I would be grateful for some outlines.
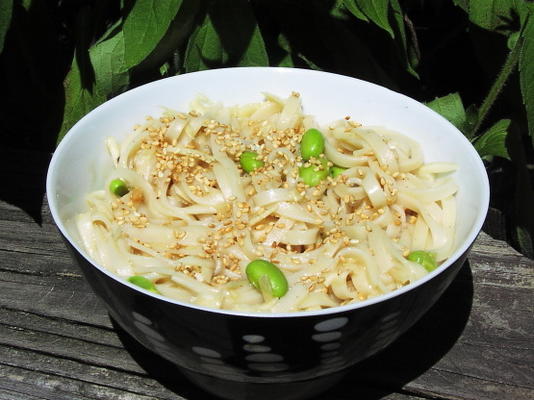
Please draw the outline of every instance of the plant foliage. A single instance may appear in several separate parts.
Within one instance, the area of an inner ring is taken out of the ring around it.
[[[204,69],[235,66],[278,66],[308,68],[340,73],[371,81],[415,97],[442,115],[463,132],[486,162],[493,186],[492,203],[509,217],[511,240],[523,251],[532,257],[534,225],[532,175],[534,131],[534,4],[528,0],[312,0],[308,1],[228,0],[129,0],[115,1],[7,0],[0,3],[0,64],[5,94],[11,101],[0,117],[1,129],[6,143],[50,150],[81,117],[106,100],[130,88],[160,78]],[[20,136],[20,120],[28,123],[24,135]]]

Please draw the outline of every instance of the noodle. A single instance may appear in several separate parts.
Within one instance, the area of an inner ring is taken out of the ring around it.
[[[451,255],[454,245],[457,187],[450,175],[457,166],[444,162],[424,164],[421,148],[412,139],[380,127],[363,127],[347,118],[336,122],[321,130],[325,140],[324,155],[330,163],[345,168],[340,175],[327,177],[316,186],[306,186],[299,177],[299,168],[314,163],[302,161],[299,151],[300,138],[307,129],[318,127],[312,116],[304,115],[298,93],[293,93],[285,100],[266,93],[264,102],[227,108],[202,97],[196,98],[187,114],[166,109],[159,118],[147,117],[145,125],[135,126],[133,131],[121,144],[111,138],[105,142],[115,167],[107,182],[120,178],[128,184],[129,192],[120,198],[102,189],[87,196],[88,210],[76,216],[76,222],[84,247],[94,260],[124,279],[138,274],[150,279],[164,296],[209,307],[262,312],[283,312],[321,309],[358,302],[395,290],[424,276],[428,271],[421,265],[406,258],[412,250],[432,251],[439,263]],[[289,291],[281,298],[265,297],[246,280],[245,267],[255,259],[266,259],[282,270],[289,283]],[[241,168],[239,158],[244,151],[256,152],[263,167],[248,173]]]

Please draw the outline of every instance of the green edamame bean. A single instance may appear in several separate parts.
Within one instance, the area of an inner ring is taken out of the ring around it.
[[[300,146],[300,151],[302,159],[306,161],[313,157],[318,158],[324,151],[325,144],[323,136],[321,132],[316,129],[312,128],[307,130],[304,134],[301,139]]]
[[[161,294],[161,293],[156,287],[154,283],[150,280],[142,276],[132,276],[128,278],[129,282],[134,284],[144,289],[152,292],[157,294]]]
[[[336,166],[334,166],[330,168],[330,175],[334,178],[335,178],[341,174],[347,169],[342,167]]]
[[[109,186],[109,190],[114,194],[119,197],[123,196],[129,192],[129,190],[126,184],[123,180],[119,179],[115,179],[110,182]]]
[[[316,186],[323,180],[327,177],[329,173],[329,169],[327,164],[328,162],[325,158],[320,158],[321,166],[313,165],[306,167],[299,167],[299,175],[303,182],[309,186]]]
[[[244,171],[248,172],[249,173],[259,168],[263,167],[264,163],[264,162],[258,159],[258,155],[256,152],[250,151],[246,151],[241,154],[240,159],[240,164]]]
[[[430,272],[437,268],[437,264],[435,259],[435,255],[436,254],[421,250],[416,250],[418,251],[413,251],[408,255],[407,259],[422,265],[426,270]]]
[[[266,279],[261,277],[268,277],[273,297],[282,297],[288,292],[288,283],[286,277],[280,269],[273,264],[265,260],[258,259],[249,263],[246,268],[246,274],[249,281],[256,289],[260,289],[261,281]]]

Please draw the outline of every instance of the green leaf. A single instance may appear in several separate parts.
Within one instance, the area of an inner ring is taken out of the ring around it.
[[[471,0],[453,0],[453,3],[457,6],[461,8],[465,11],[467,12],[469,8],[469,1]]]
[[[124,59],[126,68],[130,68],[136,65],[145,59],[155,48],[166,32],[181,6],[183,0],[138,0],[133,3],[132,8],[125,19],[123,27],[124,37],[125,58]]]
[[[407,40],[404,16],[403,12],[398,0],[383,0],[379,1],[357,0],[343,0],[342,3],[347,10],[357,18],[366,22],[371,21],[381,28],[388,32],[391,38],[395,40],[397,55],[407,71],[416,78],[420,78],[412,66],[418,64],[418,51],[408,53],[414,48],[409,48]],[[416,29],[413,29],[414,34]]]
[[[497,156],[510,159],[506,146],[506,138],[508,134],[508,130],[510,126],[511,120],[507,119],[504,119],[497,122],[491,127],[475,141],[474,146],[481,158],[486,159],[490,157]]]
[[[232,66],[265,66],[270,64],[263,39],[249,2],[245,0],[235,0],[230,2],[215,1],[211,3],[205,18],[201,25],[190,37],[185,57],[185,68],[187,72],[217,67]]]
[[[523,25],[528,12],[528,6],[527,1],[523,0],[464,0],[461,5],[457,0],[455,3],[467,11],[471,22],[485,29],[495,31],[506,34],[517,31],[519,27]]]
[[[69,129],[88,112],[106,100],[106,97],[101,94],[94,91],[93,88],[85,88],[82,82],[82,75],[75,54],[72,67],[67,76],[64,83],[65,89],[65,107],[63,117],[62,125],[56,142],[59,143]]]
[[[470,0],[468,7],[469,18],[471,22],[486,29],[493,30],[499,23],[499,14],[505,12],[502,2],[499,0]],[[505,2],[509,4],[509,1]]]
[[[129,82],[128,70],[126,66],[125,57],[125,39],[122,31],[119,31],[116,35],[103,42],[100,43],[89,50],[89,57],[95,73],[96,91],[105,96],[109,96],[117,93],[125,89]]]
[[[190,37],[184,63],[186,72],[198,71],[210,68],[212,66],[223,63],[223,52],[222,45],[211,21],[209,14],[207,14],[202,24]]]
[[[286,36],[280,33],[278,37],[277,43],[282,50],[285,51],[286,55],[278,62],[276,66],[281,67],[294,67],[293,57],[292,56],[293,52],[291,48],[291,45]]]
[[[88,59],[84,55],[82,48],[76,55],[71,68],[64,82],[65,90],[65,106],[63,120],[58,140],[82,117],[94,108],[116,94],[127,88],[130,82],[130,70],[146,59],[154,50],[165,35],[180,8],[182,1],[172,0],[157,1],[139,0],[134,3],[123,24],[119,21],[113,24],[108,30],[88,51]]]
[[[479,109],[473,104],[468,106],[466,110],[466,120],[464,124],[460,129],[466,137],[471,138],[473,137],[475,133],[474,129],[478,123],[479,117]]]
[[[523,101],[525,106],[528,124],[528,132],[534,145],[534,60],[534,14],[531,14],[528,19],[525,26],[523,35],[524,39],[519,59],[519,65],[520,85]]]
[[[133,81],[145,82],[154,79],[154,71],[160,71],[161,77],[161,66],[167,65],[164,75],[168,76],[176,74],[182,66],[180,60],[183,56],[183,45],[189,38],[193,29],[199,13],[203,6],[202,2],[195,0],[183,0],[182,4],[175,17],[171,23],[165,34],[160,40],[157,45],[147,57],[133,68],[131,69],[130,74]]]
[[[395,40],[399,54],[399,57],[404,64],[407,71],[416,78],[420,78],[414,69],[410,60],[407,41],[404,17],[403,12],[400,5],[398,0],[391,0],[391,5],[393,20],[392,26],[393,26]],[[415,29],[413,29],[413,36],[415,36]],[[418,63],[417,59],[413,60]],[[413,40],[417,40],[415,37]]]
[[[511,33],[507,40],[507,46],[511,51],[515,46],[520,36],[520,32],[519,31]]]
[[[463,128],[466,122],[467,118],[466,112],[462,101],[460,95],[457,93],[453,93],[446,96],[430,101],[426,105],[443,116],[459,129]]]
[[[65,134],[77,121],[94,108],[108,99],[111,95],[119,92],[126,88],[129,82],[129,76],[128,71],[125,67],[124,57],[125,53],[123,32],[118,30],[118,33],[110,38],[95,45],[89,51],[90,65],[84,66],[80,65],[81,58],[75,55],[72,66],[64,82],[65,90],[65,106],[63,120],[57,143],[61,140]],[[87,78],[86,68],[90,68],[93,75],[89,81]]]
[[[13,0],[7,0],[0,2],[0,54],[3,50],[5,37],[10,27],[13,9]]]
[[[344,3],[349,11],[354,14],[357,18],[362,19],[361,15],[365,16],[369,20],[387,32],[388,32],[392,39],[395,37],[394,31],[389,22],[389,12],[390,0],[375,0],[371,1],[367,0],[352,0],[346,1]]]
[[[33,0],[22,0],[21,2],[20,0],[20,5],[27,11],[29,11],[32,6]]]
[[[369,20],[363,12],[359,7],[358,2],[355,0],[344,0],[343,3],[346,8],[357,18],[366,22],[369,22]]]

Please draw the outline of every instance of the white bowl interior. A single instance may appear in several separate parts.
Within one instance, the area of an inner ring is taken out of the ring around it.
[[[136,123],[142,123],[147,115],[159,115],[165,107],[187,112],[190,101],[199,94],[205,94],[211,99],[228,105],[254,102],[263,100],[262,91],[285,97],[295,90],[301,94],[305,113],[314,115],[319,123],[323,124],[350,115],[352,119],[366,125],[379,125],[411,137],[421,144],[426,161],[446,161],[458,164],[455,180],[458,184],[456,250],[448,262],[422,280],[406,287],[402,291],[429,279],[460,256],[474,240],[480,230],[486,214],[489,201],[489,184],[483,163],[466,138],[449,122],[425,106],[408,97],[367,82],[339,75],[307,70],[279,68],[232,68],[206,71],[168,78],[139,87],[110,100],[84,117],[71,129],[57,148],[49,168],[47,183],[48,202],[53,216],[61,231],[85,257],[89,258],[77,239],[77,235],[69,226],[69,220],[84,208],[84,197],[88,192],[101,188],[111,164],[104,145],[105,139],[110,136],[122,139]],[[378,301],[390,294],[376,298],[370,302]]]

